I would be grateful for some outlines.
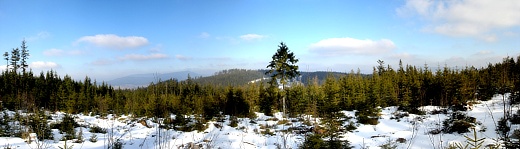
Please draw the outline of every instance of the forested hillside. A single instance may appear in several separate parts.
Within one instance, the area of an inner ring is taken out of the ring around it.
[[[247,84],[254,80],[266,78],[265,72],[261,70],[256,70],[236,69],[231,69],[227,70],[223,70],[218,72],[211,76],[194,78],[193,81],[199,84],[204,85],[225,86],[238,86]]]

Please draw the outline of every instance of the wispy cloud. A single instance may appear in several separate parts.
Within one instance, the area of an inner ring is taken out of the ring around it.
[[[54,49],[51,49],[43,51],[43,54],[46,56],[63,56],[80,55],[84,53],[84,52],[80,50],[66,50],[68,51],[64,50],[58,49],[52,48]]]
[[[124,61],[130,60],[133,61],[137,60],[138,61],[148,60],[159,59],[163,59],[168,58],[168,55],[159,53],[156,53],[147,55],[141,54],[128,54],[124,56],[119,58],[119,60]]]
[[[37,69],[54,69],[62,67],[58,64],[54,62],[37,61],[33,62],[32,61],[29,65],[30,68]]]
[[[502,0],[498,1],[480,0],[467,0],[445,1],[408,0],[407,0],[405,5],[396,9],[398,15],[409,17],[415,15],[428,22],[428,25],[424,26],[425,30],[445,35],[453,36],[474,37],[486,41],[492,42],[498,40],[497,36],[502,34],[500,31],[508,28],[520,26],[520,1],[514,0]]]
[[[45,39],[51,36],[51,34],[49,32],[43,31],[41,32],[40,32],[37,34],[26,38],[26,40],[30,42],[39,40],[44,39]]]
[[[191,57],[190,57],[182,55],[176,55],[175,58],[179,60],[185,61],[190,60],[193,58]]]
[[[88,43],[93,44],[97,46],[109,48],[114,49],[129,49],[136,48],[144,46],[148,44],[148,40],[146,38],[138,36],[130,36],[122,37],[117,35],[111,34],[97,34],[99,35],[90,36],[86,36],[82,37],[75,42],[78,43],[84,42]]]
[[[241,34],[240,39],[248,41],[254,40],[258,40],[268,37],[264,35],[254,34],[244,34],[246,35],[242,35]]]
[[[162,51],[163,45],[161,44],[157,44],[157,45],[147,50],[152,53],[157,53]]]
[[[106,65],[110,65],[114,63],[115,63],[115,61],[108,59],[98,59],[90,63],[93,65],[102,66]]]
[[[206,39],[207,38],[211,37],[211,35],[210,34],[206,32],[201,32],[203,33],[200,33],[199,37],[202,38]]]
[[[311,44],[309,50],[318,54],[328,56],[341,56],[349,54],[366,55],[372,55],[385,53],[390,51],[396,48],[395,44],[391,40],[383,39],[376,41],[368,39],[363,40],[352,38],[328,38],[330,39],[325,39],[313,44]]]

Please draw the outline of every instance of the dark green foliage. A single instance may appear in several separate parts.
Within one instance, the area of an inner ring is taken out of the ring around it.
[[[352,132],[357,129],[357,128],[354,122],[350,122],[345,126],[345,130],[349,132]]]
[[[520,110],[516,110],[518,111],[514,114],[513,114],[509,120],[512,124],[520,124]]]
[[[235,116],[233,116],[230,118],[230,122],[229,126],[232,127],[237,127],[238,125],[238,118]]]
[[[218,72],[217,72],[212,76],[196,78],[193,81],[199,84],[203,85],[224,86],[238,86],[245,85],[249,83],[254,80],[265,78],[266,76],[263,71],[257,70],[235,69],[228,69],[230,70],[225,70]],[[262,80],[260,80],[260,82],[265,82]]]
[[[423,111],[419,110],[420,109],[416,106],[402,106],[398,107],[398,109],[399,110],[410,113],[411,114],[423,115],[427,114]]]
[[[97,142],[98,138],[96,134],[92,134],[89,139],[89,141],[94,143]]]
[[[1,114],[3,115],[1,119],[0,117],[0,137],[8,137],[12,136],[14,132],[12,131],[10,123],[12,122],[12,118],[8,115],[7,111],[5,111]]]
[[[344,141],[338,140],[332,140],[327,141],[323,140],[323,137],[325,136],[318,134],[310,134],[305,137],[305,141],[303,143],[300,147],[300,149],[348,149],[353,148],[348,140]]]
[[[380,109],[371,107],[367,107],[368,104],[364,104],[366,105],[361,105],[358,111],[355,112],[358,123],[365,124],[373,125],[377,125],[379,122],[378,123]]]
[[[43,111],[39,111],[30,116],[30,119],[28,123],[32,131],[36,133],[39,140],[53,140],[54,138],[52,131],[47,121],[47,117],[48,117]]]
[[[63,139],[65,140],[69,140],[77,138],[76,137],[76,132],[74,128],[77,127],[79,127],[79,125],[70,114],[65,114],[60,123],[54,125],[53,128],[54,129],[59,129],[60,133],[65,135],[64,136]]]
[[[83,133],[83,129],[84,128],[80,127],[80,131],[78,133],[76,137],[76,141],[75,139],[74,143],[83,143],[84,141]]]
[[[261,112],[268,116],[272,116],[273,114],[273,105],[275,105],[275,101],[278,97],[278,88],[273,85],[268,86],[270,87],[264,88],[263,86],[263,82],[261,85],[259,96],[260,94],[260,99],[259,106],[260,112]],[[272,79],[271,82],[273,82]]]
[[[193,128],[193,130],[198,130],[196,131],[201,132],[207,129],[208,127],[208,126],[202,118],[201,120],[197,120],[194,125]]]
[[[90,127],[90,128],[89,132],[94,133],[100,133],[104,134],[107,133],[107,129],[99,127],[100,126],[94,126]]]
[[[242,117],[246,117],[249,116],[250,108],[250,107],[249,103],[247,103],[242,90],[240,89],[238,89],[230,88],[228,91],[226,98],[227,97],[226,107],[224,113],[227,115]]]
[[[305,141],[303,143],[300,147],[300,149],[317,149],[326,148],[325,142],[320,135],[316,134],[310,134],[305,137]]]
[[[285,91],[285,86],[289,83],[296,77],[300,75],[298,68],[299,66],[295,64],[299,61],[295,56],[293,52],[291,52],[285,43],[281,42],[278,47],[277,51],[272,57],[272,61],[265,67],[270,69],[264,74],[270,75],[271,79],[270,83],[271,87],[278,86],[278,82],[280,82],[282,86],[282,91]],[[286,96],[282,92],[282,111],[285,117],[286,111]]]
[[[443,123],[443,127],[442,131],[446,133],[451,133],[455,132],[460,133],[465,133],[470,131],[468,129],[475,126],[475,124],[479,124],[478,123],[474,117],[470,117],[465,114],[466,113],[458,112],[453,112],[450,116],[450,117],[444,120]]]
[[[484,142],[484,139],[486,138],[478,138],[474,127],[473,129],[473,136],[474,137],[464,136],[466,139],[466,145],[463,145],[459,143],[455,143],[455,147],[461,149],[468,149],[466,148],[473,149],[478,149],[482,147]]]
[[[176,130],[184,131],[187,132],[192,130],[192,126],[191,128],[190,125],[187,125],[191,122],[191,118],[187,117],[186,117],[183,115],[177,115],[175,118],[174,122],[173,120],[173,125],[174,125]]]
[[[503,117],[499,119],[497,123],[496,130],[495,130],[500,136],[504,141],[508,141],[509,139],[509,132],[511,129],[506,118]]]

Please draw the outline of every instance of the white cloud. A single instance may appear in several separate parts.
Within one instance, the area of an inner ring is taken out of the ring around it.
[[[49,37],[50,37],[50,33],[45,31],[41,31],[43,32],[40,32],[37,34],[26,38],[27,41],[36,41],[41,39],[45,39]]]
[[[176,55],[175,58],[183,61],[190,60],[193,58],[191,57],[190,57],[182,55]]]
[[[157,45],[149,49],[148,51],[152,53],[157,53],[162,51],[163,45],[161,44],[157,44]]]
[[[396,59],[407,60],[414,59],[418,56],[407,53],[400,53],[396,54],[392,54],[388,57],[392,59]]]
[[[483,0],[463,0],[441,1],[413,0],[407,0],[405,5],[396,9],[397,14],[404,16],[416,14],[431,24],[424,26],[426,30],[441,34],[452,36],[469,36],[488,41],[496,41],[497,39],[496,35],[502,29],[506,29],[520,26],[520,1],[516,0],[501,0],[497,1]]]
[[[481,51],[477,51],[479,52],[472,54],[475,56],[481,56],[492,55],[493,53],[493,51],[487,50],[483,50]]]
[[[208,38],[211,36],[210,34],[206,32],[202,32],[199,36],[201,38],[205,38],[203,39]]]
[[[138,54],[128,54],[124,56],[119,58],[119,60],[125,61],[128,60],[148,60],[159,59],[163,59],[169,57],[165,54],[156,53],[148,55]]]
[[[58,64],[54,62],[48,62],[40,61],[36,61],[29,64],[30,69],[31,68],[36,69],[52,69],[58,68],[62,67]]]
[[[122,49],[135,48],[143,46],[148,44],[148,40],[146,38],[137,36],[132,36],[122,37],[112,34],[97,34],[99,35],[91,36],[86,36],[82,37],[76,41],[77,43],[84,42],[90,43],[98,46],[103,47],[115,49]]]
[[[101,66],[104,65],[109,65],[114,63],[115,62],[108,59],[99,59],[94,61],[90,64]]]
[[[390,40],[386,39],[382,39],[378,41],[367,39],[363,40],[351,38],[328,38],[330,39],[325,39],[318,42],[310,45],[310,51],[320,54],[328,56],[338,56],[350,54],[367,55],[372,55],[384,53],[388,52],[396,48],[395,44]]]
[[[8,65],[0,65],[0,71],[2,72],[8,69],[7,66]],[[8,67],[11,68],[11,66]]]
[[[243,40],[248,40],[246,41],[254,40],[258,40],[268,37],[264,35],[254,34],[244,34],[246,35],[242,35],[239,37]]]
[[[52,48],[54,49],[51,49],[43,51],[43,54],[46,56],[65,56],[76,55],[80,55],[84,53],[83,51],[79,50],[71,50],[67,51],[59,49]]]

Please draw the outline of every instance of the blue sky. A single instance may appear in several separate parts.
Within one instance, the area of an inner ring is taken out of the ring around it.
[[[165,73],[188,70],[200,73],[211,73],[215,71],[234,68],[255,69],[264,69],[277,49],[277,45],[283,41],[300,60],[298,64],[301,71],[335,71],[346,72],[359,69],[365,73],[370,73],[380,58],[395,68],[400,59],[406,64],[421,66],[427,64],[431,67],[443,66],[462,67],[473,65],[479,67],[500,61],[507,56],[517,57],[520,52],[520,2],[515,0],[490,1],[486,0],[425,1],[421,0],[338,1],[296,0],[279,1],[271,0],[229,0],[225,1],[175,0],[149,2],[145,1],[103,1],[99,0],[83,1],[20,1],[0,0],[0,52],[3,53],[19,46],[24,38],[27,42],[31,55],[29,61],[32,71],[39,72],[54,69],[63,77],[66,73],[76,79],[83,79],[86,75],[99,81],[114,79],[132,74],[151,73]],[[0,69],[5,69],[5,61],[0,64]]]

